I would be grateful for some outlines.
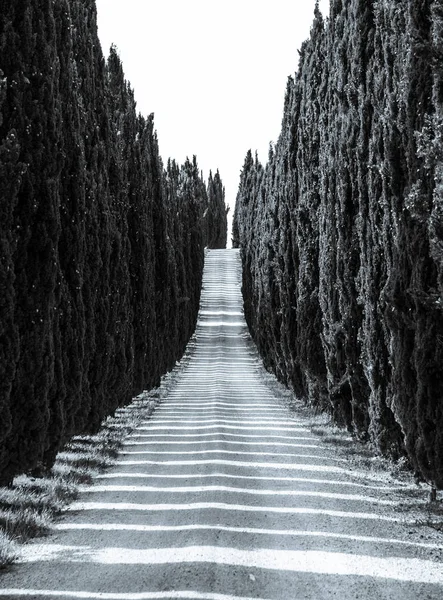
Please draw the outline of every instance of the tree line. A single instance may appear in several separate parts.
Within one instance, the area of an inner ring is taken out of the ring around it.
[[[73,434],[97,429],[102,420],[141,391],[159,384],[161,375],[172,368],[181,355],[195,327],[199,303],[205,246],[223,247],[226,242],[226,214],[223,185],[218,171],[205,185],[195,157],[180,167],[173,159],[163,166],[152,116],[145,118],[137,113],[135,100],[115,47],[105,62],[97,34],[95,0],[3,0],[0,12],[0,484],[8,484],[17,473],[45,471],[52,465],[57,452]]]
[[[443,0],[331,0],[329,18],[323,19],[317,4],[310,37],[300,48],[298,72],[288,80],[281,133],[264,167],[249,151],[243,166],[233,225],[233,245],[241,247],[246,318],[267,367],[311,404],[330,412],[336,421],[364,440],[369,440],[384,455],[407,458],[419,476],[435,486],[443,487],[443,26]]]

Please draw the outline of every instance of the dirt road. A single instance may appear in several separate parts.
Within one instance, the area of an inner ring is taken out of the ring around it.
[[[0,597],[45,599],[49,598],[127,600],[235,600],[376,599],[427,600],[443,598],[443,567],[436,557],[438,544],[421,539],[419,530],[405,525],[392,496],[392,489],[384,480],[360,474],[312,434],[303,421],[288,410],[267,384],[242,316],[238,251],[208,251],[202,301],[195,346],[190,360],[182,368],[167,398],[156,410],[153,417],[131,435],[115,467],[96,479],[95,485],[84,490],[80,499],[56,524],[50,537],[29,545],[21,562],[0,578]]]

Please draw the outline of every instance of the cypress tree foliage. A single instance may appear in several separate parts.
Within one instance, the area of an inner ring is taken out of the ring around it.
[[[441,370],[443,347],[442,270],[443,266],[442,155],[442,59],[443,5],[442,0],[408,0],[404,3],[358,0],[333,0],[327,22],[316,7],[310,39],[301,46],[298,73],[288,81],[281,135],[264,168],[248,152],[241,176],[233,227],[234,245],[240,246],[244,269],[245,315],[267,366],[303,397],[331,412],[335,420],[363,439],[369,439],[382,453],[396,457],[407,456],[417,473],[432,484],[443,488],[443,423]]]
[[[210,171],[210,173],[207,187],[208,205],[206,213],[206,246],[211,249],[222,249],[226,248],[227,242],[227,215],[230,208],[225,206],[225,191],[218,169],[214,177]]]
[[[4,0],[0,17],[0,328],[0,484],[9,483],[15,474],[26,472],[40,473],[50,467],[60,447],[75,433],[96,430],[103,419],[144,389],[153,387],[182,354],[196,323],[204,255],[204,212],[208,202],[205,184],[199,174],[196,159],[180,168],[172,162],[165,171],[160,156],[152,115],[146,119],[137,114],[135,100],[114,47],[107,62],[103,58],[97,34],[95,1],[91,0]]]
[[[10,395],[19,356],[19,339],[15,317],[15,294],[14,253],[16,245],[16,234],[14,230],[14,211],[16,204],[22,176],[26,168],[24,164],[19,162],[20,148],[16,131],[5,127],[5,136],[0,146],[0,198],[10,200],[0,202],[0,221],[3,225],[0,234],[0,309],[2,317],[0,321],[0,446],[0,465],[4,462],[7,454],[4,443],[11,431],[12,425],[12,417],[9,402]],[[6,99],[7,82],[0,71],[0,128],[4,124],[3,112],[3,105]]]
[[[329,109],[320,115],[319,139],[320,205],[319,216],[320,220],[319,243],[321,250],[319,255],[320,263],[319,295],[323,321],[321,335],[327,370],[327,386],[332,411],[336,420],[364,438],[368,435],[367,399],[369,390],[360,360],[358,333],[362,319],[362,308],[359,304],[356,283],[360,267],[357,237],[357,222],[360,217],[359,206],[359,193],[365,191],[365,184],[357,186],[356,177],[360,165],[366,165],[366,158],[357,152],[365,152],[367,140],[359,140],[360,130],[360,119],[358,113],[358,97],[365,85],[367,53],[369,45],[368,32],[372,22],[370,2],[355,2],[332,5],[331,21],[327,32],[323,31],[323,54],[329,57],[329,68],[324,70],[321,76],[322,101]]]
[[[57,332],[56,300],[58,263],[57,248],[60,232],[60,224],[58,220],[59,190],[58,180],[62,164],[60,152],[60,121],[62,109],[58,83],[58,68],[55,50],[56,28],[49,1],[31,2],[23,0],[17,3],[5,3],[0,34],[0,53],[7,84],[3,107],[2,140],[15,133],[17,137],[18,161],[24,165],[19,186],[12,183],[13,200],[9,208],[9,230],[15,238],[13,251],[14,273],[14,327],[19,339],[19,359],[16,363],[14,377],[8,396],[14,402],[10,406],[12,426],[4,442],[9,454],[4,457],[7,471],[16,471],[21,464],[25,469],[32,466],[35,457],[41,458],[48,432],[51,388],[54,384],[56,369],[53,349]]]
[[[189,330],[193,330],[195,327],[200,298],[204,259],[204,234],[205,230],[204,213],[208,203],[207,193],[205,184],[200,175],[196,157],[194,155],[192,163],[188,158],[180,169],[177,194],[180,206],[185,208],[186,212],[184,218],[187,227],[184,233],[184,242],[182,248],[184,258],[186,289],[186,296],[181,297],[181,302],[189,307],[189,315],[196,315],[188,325]]]

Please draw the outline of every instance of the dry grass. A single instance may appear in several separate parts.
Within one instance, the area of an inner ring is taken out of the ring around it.
[[[61,511],[68,501],[74,500],[77,496],[77,490],[75,486],[67,481],[57,477],[45,478],[37,478],[24,476],[16,477],[12,488],[0,489],[0,506],[20,506],[24,508],[31,508],[37,511],[41,511],[48,510],[52,513],[57,513]]]
[[[391,493],[393,499],[397,500],[396,510],[403,513],[407,512],[416,524],[429,527],[443,535],[443,492],[438,492],[437,501],[433,501],[430,486],[415,479],[413,471],[407,459],[403,457],[396,461],[381,456],[372,445],[350,434],[346,429],[338,427],[332,420],[331,415],[320,411],[318,407],[310,406],[295,397],[293,393],[284,386],[275,380],[273,376],[265,372],[264,381],[296,418],[299,417],[315,436],[330,447],[339,456],[349,461],[349,466],[357,472],[367,473],[369,477],[375,477],[383,479],[395,488]]]
[[[68,466],[78,470],[78,469],[97,471],[101,471],[113,464],[112,459],[108,456],[104,455],[98,450],[91,448],[90,451],[77,451],[68,447],[68,449],[60,453],[57,457],[57,462],[68,465]]]
[[[331,445],[339,456],[346,457],[352,466],[361,471],[386,475],[386,478],[398,483],[398,488],[391,496],[397,500],[396,510],[402,513],[409,513],[417,526],[429,527],[443,534],[443,499],[431,502],[430,485],[415,480],[413,472],[407,459],[403,458],[396,461],[380,456],[372,446],[353,437],[346,431],[338,428],[325,417],[314,416],[309,422],[310,429],[314,434],[319,436],[325,443]],[[318,421],[324,421],[320,425]]]
[[[412,480],[413,474],[406,458],[402,458],[397,461],[379,455],[371,443],[361,440],[349,433],[345,428],[341,428],[336,425],[329,414],[321,413],[315,408],[303,404],[293,397],[288,405],[294,413],[300,415],[313,434],[320,438],[324,442],[335,449],[337,454],[348,459],[356,469],[384,473],[404,482]]]
[[[52,497],[55,502],[63,501],[67,499],[75,499],[77,496],[77,492],[76,487],[64,480],[56,477],[46,478],[33,478],[25,476],[20,476],[15,478],[14,483],[15,488],[30,493],[34,493]]]
[[[426,526],[431,528],[443,534],[443,500],[439,500],[427,503],[424,509],[425,514],[422,518],[418,518],[414,523],[418,526]]]
[[[33,537],[43,535],[48,532],[52,516],[51,512],[47,510],[38,511],[27,507],[15,506],[7,509],[0,509],[0,531],[12,540],[23,542]]]
[[[45,478],[37,479],[32,477],[20,476],[15,479],[13,485],[9,488],[0,488],[0,531],[12,540],[25,541],[32,537],[45,534],[48,530],[51,520],[55,514],[59,513],[68,502],[76,497],[76,490],[72,485],[57,478]]]
[[[53,518],[78,496],[78,485],[90,484],[96,474],[110,467],[114,462],[125,439],[134,429],[151,415],[158,400],[166,394],[169,388],[167,376],[161,395],[158,390],[138,396],[131,405],[117,410],[113,417],[108,417],[97,434],[74,436],[59,454],[48,478],[37,478],[24,475],[15,478],[12,485],[7,488],[0,488],[0,570],[15,562],[19,553],[17,543],[22,543],[34,537],[44,535],[49,531]],[[169,377],[169,384],[174,380]]]
[[[10,539],[6,534],[0,531],[0,569],[4,568],[14,563],[18,559],[19,555],[19,550],[17,544]]]
[[[66,482],[75,486],[80,485],[87,485],[92,483],[95,473],[91,469],[83,468],[77,468],[68,463],[56,462],[51,470],[52,475],[57,478],[59,478]]]

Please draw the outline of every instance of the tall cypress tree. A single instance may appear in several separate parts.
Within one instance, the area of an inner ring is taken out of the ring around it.
[[[97,430],[103,418],[136,394],[159,383],[161,375],[176,363],[195,327],[202,276],[204,227],[203,211],[208,201],[204,182],[200,179],[196,160],[180,169],[174,164],[165,172],[160,156],[152,115],[146,119],[137,114],[135,100],[114,47],[106,63],[98,41],[95,0],[13,0],[3,2],[0,18],[0,191],[2,198],[0,236],[0,483],[9,483],[15,474],[31,470],[35,475],[49,468],[62,445],[75,433]]]
[[[441,37],[443,14],[442,0],[411,0],[401,3],[332,0],[326,25],[317,8],[310,38],[301,48],[298,73],[288,83],[281,134],[265,168],[253,164],[249,153],[241,179],[234,221],[235,241],[241,248],[244,270],[245,313],[264,360],[281,379],[314,404],[320,404],[357,436],[369,440],[383,453],[397,458],[406,454],[417,473],[434,485],[443,486],[441,426],[443,415],[440,404],[442,345],[434,342],[442,337],[443,317],[441,306],[442,293],[441,112],[442,100]]]
[[[229,209],[225,205],[225,190],[222,183],[218,169],[214,177],[210,171],[207,188],[208,204],[205,217],[206,223],[206,247],[214,249],[221,249],[226,248],[227,242],[227,216]]]
[[[60,154],[60,123],[62,108],[58,85],[58,72],[55,48],[56,29],[50,0],[36,2],[24,1],[6,4],[0,31],[0,53],[2,57],[2,66],[8,81],[3,109],[2,139],[5,128],[16,132],[19,149],[19,161],[26,165],[13,204],[13,230],[16,236],[14,252],[15,325],[20,339],[20,352],[11,392],[14,403],[11,431],[5,441],[9,451],[3,467],[7,478],[20,467],[27,469],[42,460],[48,428],[50,404],[49,392],[56,376],[54,350],[57,334],[57,321],[55,313],[58,262],[57,249],[60,232],[58,217],[59,193],[58,178],[63,165]]]

